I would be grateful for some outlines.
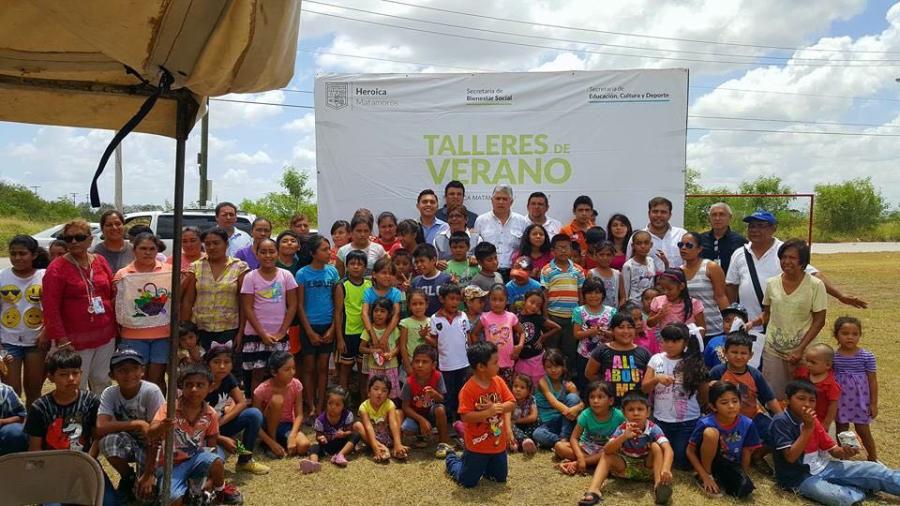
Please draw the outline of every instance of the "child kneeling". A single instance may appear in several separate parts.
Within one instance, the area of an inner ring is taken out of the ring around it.
[[[448,452],[445,462],[448,474],[461,485],[468,488],[476,486],[482,477],[501,483],[506,482],[508,471],[507,458],[508,430],[504,425],[510,419],[507,415],[513,411],[516,405],[515,398],[504,381],[499,376],[499,357],[496,345],[489,342],[477,342],[467,350],[467,358],[475,373],[465,384],[459,394],[459,415],[465,426],[464,434],[465,450],[461,458],[453,451]]]
[[[618,427],[610,440],[604,447],[604,455],[599,461],[589,489],[580,501],[579,505],[595,505],[601,501],[600,489],[610,473],[617,478],[636,480],[653,480],[655,504],[668,504],[672,494],[672,475],[671,470],[674,454],[668,440],[660,428],[649,420],[650,408],[648,399],[642,394],[636,391],[629,391],[622,399],[621,405],[626,421]]]

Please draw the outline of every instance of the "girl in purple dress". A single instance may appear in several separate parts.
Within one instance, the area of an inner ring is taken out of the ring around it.
[[[874,354],[858,346],[862,331],[861,323],[857,318],[846,316],[838,317],[834,324],[834,334],[839,346],[834,356],[833,369],[836,380],[842,391],[836,419],[837,432],[849,430],[849,424],[853,422],[854,428],[867,452],[867,456],[870,461],[877,461],[876,445],[870,427],[870,422],[878,416],[878,386],[876,374],[876,360]]]

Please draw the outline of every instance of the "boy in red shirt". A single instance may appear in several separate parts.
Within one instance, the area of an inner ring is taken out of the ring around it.
[[[804,365],[797,368],[794,374],[795,379],[809,380],[816,387],[816,417],[827,432],[835,419],[842,390],[836,381],[832,370],[834,351],[828,344],[818,343],[809,346],[804,353]]]
[[[459,415],[465,426],[464,434],[465,450],[462,457],[451,451],[446,456],[446,470],[459,484],[467,488],[471,488],[477,485],[482,476],[500,483],[506,482],[508,471],[506,448],[508,431],[504,426],[516,405],[515,398],[503,380],[498,377],[499,367],[498,350],[495,344],[488,342],[477,342],[467,350],[467,358],[475,373],[465,384],[459,394]]]

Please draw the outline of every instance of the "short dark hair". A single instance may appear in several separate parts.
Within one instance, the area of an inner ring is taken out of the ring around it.
[[[123,214],[119,211],[115,209],[110,209],[103,212],[100,217],[99,221],[101,228],[105,225],[108,219],[113,216],[118,217],[123,224],[123,226],[125,222],[125,218]]]
[[[178,379],[178,384],[179,388],[183,387],[185,381],[192,376],[200,376],[206,380],[210,385],[213,381],[213,375],[209,368],[205,365],[193,363],[186,365],[179,370]]]
[[[286,351],[274,351],[269,357],[267,361],[267,367],[270,374],[275,375],[279,369],[285,365],[289,360],[293,359],[293,355]]]
[[[537,191],[530,194],[526,202],[530,203],[531,199],[534,198],[540,198],[544,199],[546,205],[549,205],[549,201],[545,193],[538,191]]]
[[[606,231],[602,227],[598,226],[594,226],[586,230],[584,235],[586,244],[590,247],[601,244],[606,240],[607,236]]]
[[[673,208],[672,202],[668,199],[664,197],[659,196],[651,199],[648,203],[648,211],[657,206],[662,205],[667,206],[668,210],[671,212]]]
[[[301,242],[300,237],[296,233],[291,230],[286,230],[278,234],[276,238],[276,245],[280,247],[281,241],[286,237],[293,237],[297,242],[299,247]]]
[[[441,298],[445,297],[451,294],[462,296],[462,290],[458,284],[454,283],[448,283],[439,287],[438,293]]]
[[[463,242],[470,246],[470,237],[468,233],[462,231],[452,232],[449,238],[449,243],[451,246],[455,244]]]
[[[649,400],[646,395],[637,390],[631,390],[623,396],[621,400],[621,405],[624,409],[628,404],[636,402],[642,403],[649,408],[650,406]]]
[[[82,357],[70,346],[65,346],[56,349],[47,356],[46,363],[46,369],[48,374],[52,374],[61,369],[81,369],[82,365]]]
[[[367,255],[364,251],[352,249],[346,254],[344,262],[346,266],[353,262],[358,262],[367,265],[368,261]]]
[[[216,205],[215,210],[215,216],[218,217],[222,208],[226,207],[230,207],[237,213],[238,209],[237,206],[230,202],[226,201],[225,201]]]
[[[345,220],[336,220],[332,225],[330,229],[330,234],[332,235],[336,233],[339,229],[344,228],[349,232],[350,230],[350,223]]]
[[[565,242],[572,243],[572,239],[569,235],[558,233],[552,237],[550,244],[551,248],[555,248],[557,244],[561,242]]]
[[[686,341],[690,338],[690,332],[688,328],[684,323],[679,322],[675,322],[666,325],[659,333],[661,341],[679,341],[681,340]]]
[[[417,204],[419,203],[424,196],[430,195],[434,196],[437,201],[438,199],[437,195],[433,190],[429,188],[423,190],[418,194],[417,199]]]
[[[326,391],[326,401],[331,396],[335,396],[341,398],[346,408],[347,401],[349,394],[346,388],[339,385],[331,385]]]
[[[178,333],[179,338],[191,333],[196,334],[198,329],[195,323],[190,321],[183,321],[179,323]]]
[[[719,398],[726,393],[730,392],[736,395],[740,400],[740,393],[738,388],[735,384],[724,381],[716,381],[709,389],[708,395],[709,403],[714,405]]]
[[[206,230],[201,233],[200,238],[201,242],[205,242],[206,238],[211,235],[215,235],[221,239],[227,244],[229,240],[228,232],[223,228],[218,226],[215,226]]]
[[[786,240],[778,249],[777,255],[780,260],[786,250],[793,248],[797,250],[801,269],[805,269],[808,265],[810,261],[810,248],[804,240],[796,238]]]
[[[727,334],[724,343],[723,349],[725,350],[735,346],[742,346],[752,350],[754,340],[752,336],[745,331],[739,330]]]
[[[434,347],[426,343],[418,345],[413,352],[413,357],[420,355],[427,355],[433,362],[437,362],[437,353]]]
[[[367,390],[369,390],[373,387],[375,383],[379,382],[383,383],[386,387],[390,388],[390,384],[387,377],[382,374],[374,374],[369,377],[367,384]]]
[[[396,263],[396,260],[401,257],[412,259],[411,253],[407,250],[402,248],[398,248],[391,253],[391,257],[392,261]]]
[[[446,196],[450,188],[456,188],[461,189],[465,194],[465,187],[462,182],[461,182],[457,180],[452,180],[446,184],[444,190],[444,195]]]
[[[794,380],[787,383],[785,387],[785,396],[789,399],[798,393],[802,392],[816,396],[816,387],[810,382],[806,380]]]
[[[585,295],[589,293],[599,292],[604,299],[606,296],[606,290],[605,286],[603,282],[597,278],[593,277],[587,277],[584,281],[582,288],[582,295]]]
[[[480,262],[484,260],[493,255],[497,255],[497,250],[495,245],[486,241],[484,241],[475,246],[474,253],[476,260]]]
[[[478,365],[487,365],[493,355],[498,353],[498,349],[495,343],[487,341],[479,341],[468,348],[466,352],[469,363],[472,368],[476,369]]]
[[[430,260],[435,260],[437,257],[437,253],[436,249],[432,244],[422,243],[423,244],[418,244],[412,254],[413,259],[422,258],[426,258]]]
[[[585,195],[580,195],[574,200],[572,209],[574,214],[579,205],[588,205],[592,210],[594,207],[592,200],[589,196]]]
[[[588,383],[584,389],[584,399],[588,400],[592,392],[599,389],[609,398],[615,398],[615,390],[614,386],[610,383],[605,381],[599,380],[595,380]]]

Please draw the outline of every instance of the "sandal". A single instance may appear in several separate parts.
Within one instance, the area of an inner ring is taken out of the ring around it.
[[[666,505],[670,502],[673,491],[672,485],[668,484],[661,484],[656,487],[654,491],[655,503],[657,505]]]
[[[602,496],[598,492],[585,492],[582,498],[578,503],[579,506],[591,506],[599,504],[603,502]]]
[[[443,443],[439,443],[435,452],[435,459],[445,459],[448,453],[453,451],[453,448],[449,444]]]

